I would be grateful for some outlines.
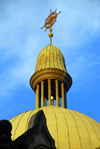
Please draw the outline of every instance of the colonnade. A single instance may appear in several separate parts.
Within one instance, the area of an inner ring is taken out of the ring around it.
[[[52,93],[50,92],[52,92],[51,88],[52,84],[51,83],[51,79],[48,79],[48,96],[46,99],[44,96],[44,91],[45,93],[44,88],[44,81],[41,81],[41,84],[37,84],[36,87],[36,92],[35,90],[36,94],[36,108],[39,108],[47,105],[46,102],[48,97],[48,104],[50,105],[54,105],[54,100],[56,100],[56,106],[61,106],[60,99],[61,98],[62,100],[62,106],[63,108],[67,108],[66,95],[66,91],[64,83],[60,83],[60,84],[57,82],[60,80],[55,80],[55,99],[52,99],[52,95],[51,97]],[[60,89],[61,92],[60,94],[61,96],[60,98],[59,94],[59,85],[61,86],[61,91]]]

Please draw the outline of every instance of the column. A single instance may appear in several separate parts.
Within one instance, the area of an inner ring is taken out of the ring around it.
[[[39,85],[37,85],[36,88],[36,108],[39,108]]]
[[[51,91],[51,105],[54,105],[54,100],[52,94],[52,89]]]
[[[46,97],[45,99],[45,107],[46,105]]]
[[[48,95],[49,105],[51,105],[51,79],[48,79]]]
[[[62,103],[62,107],[64,108],[65,107],[64,102],[64,83],[61,83],[61,91]]]
[[[58,106],[58,101],[59,103],[58,98],[58,80],[55,80],[56,93],[56,106]]]
[[[59,96],[58,101],[59,99],[58,106],[60,106],[60,97]]]
[[[65,103],[64,101],[65,105],[65,108],[67,108],[67,103],[66,92],[66,88],[64,91],[64,99]]]
[[[45,106],[44,105],[44,81],[41,81],[41,107]]]
[[[54,105],[54,100],[51,100],[51,105]]]

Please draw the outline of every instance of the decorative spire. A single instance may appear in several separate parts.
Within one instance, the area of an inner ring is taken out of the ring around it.
[[[46,31],[46,29],[49,29],[50,33],[48,35],[50,37],[50,46],[52,44],[51,38],[53,36],[53,33],[52,33],[52,27],[55,22],[58,22],[56,20],[57,19],[57,15],[62,12],[60,10],[58,14],[56,13],[57,9],[54,12],[51,13],[51,9],[50,9],[50,15],[47,17],[47,19],[45,19],[46,20],[44,26],[43,27],[41,27],[41,30],[42,28],[45,27],[45,31]],[[50,29],[49,28],[50,28]]]

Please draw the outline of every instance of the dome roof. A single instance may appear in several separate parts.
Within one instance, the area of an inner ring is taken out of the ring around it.
[[[47,46],[41,50],[41,51],[38,56],[37,61],[35,72],[36,72],[43,69],[48,68],[56,68],[66,71],[65,61],[63,55],[59,49],[57,47],[53,45],[48,45],[50,46]]]
[[[91,118],[83,114],[72,110],[54,106],[45,106],[45,107],[29,111],[16,116],[9,121],[12,123],[12,139],[14,140],[19,136],[24,133],[27,129],[31,128],[33,124],[33,122],[31,118],[33,114],[34,115],[37,112],[42,109],[43,110],[47,120],[47,125],[50,133],[53,138],[54,138],[57,149],[64,149],[65,146],[68,149],[72,149],[70,148],[77,149],[92,149],[100,146],[100,123],[99,123]],[[29,120],[31,119],[31,121]]]

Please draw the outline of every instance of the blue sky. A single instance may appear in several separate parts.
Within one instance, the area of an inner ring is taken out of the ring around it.
[[[72,86],[67,94],[67,98],[68,108],[82,113],[89,116],[99,122],[100,122],[100,0],[76,0],[78,1],[70,0],[54,0],[56,1],[50,0],[46,1],[40,0],[4,0],[0,0],[0,119],[6,119],[8,120],[17,115],[21,113],[35,108],[35,95],[31,88],[29,84],[30,77],[34,73],[37,59],[39,53],[45,46],[49,45],[50,41],[48,36],[49,30],[45,32],[45,29],[40,29],[44,24],[45,20],[48,16],[50,12],[50,7],[54,12],[56,8],[58,13],[60,11],[62,12],[58,15],[57,22],[52,26],[53,31],[53,35],[52,44],[58,47],[64,55],[66,64],[67,71],[71,75],[73,82]]]

